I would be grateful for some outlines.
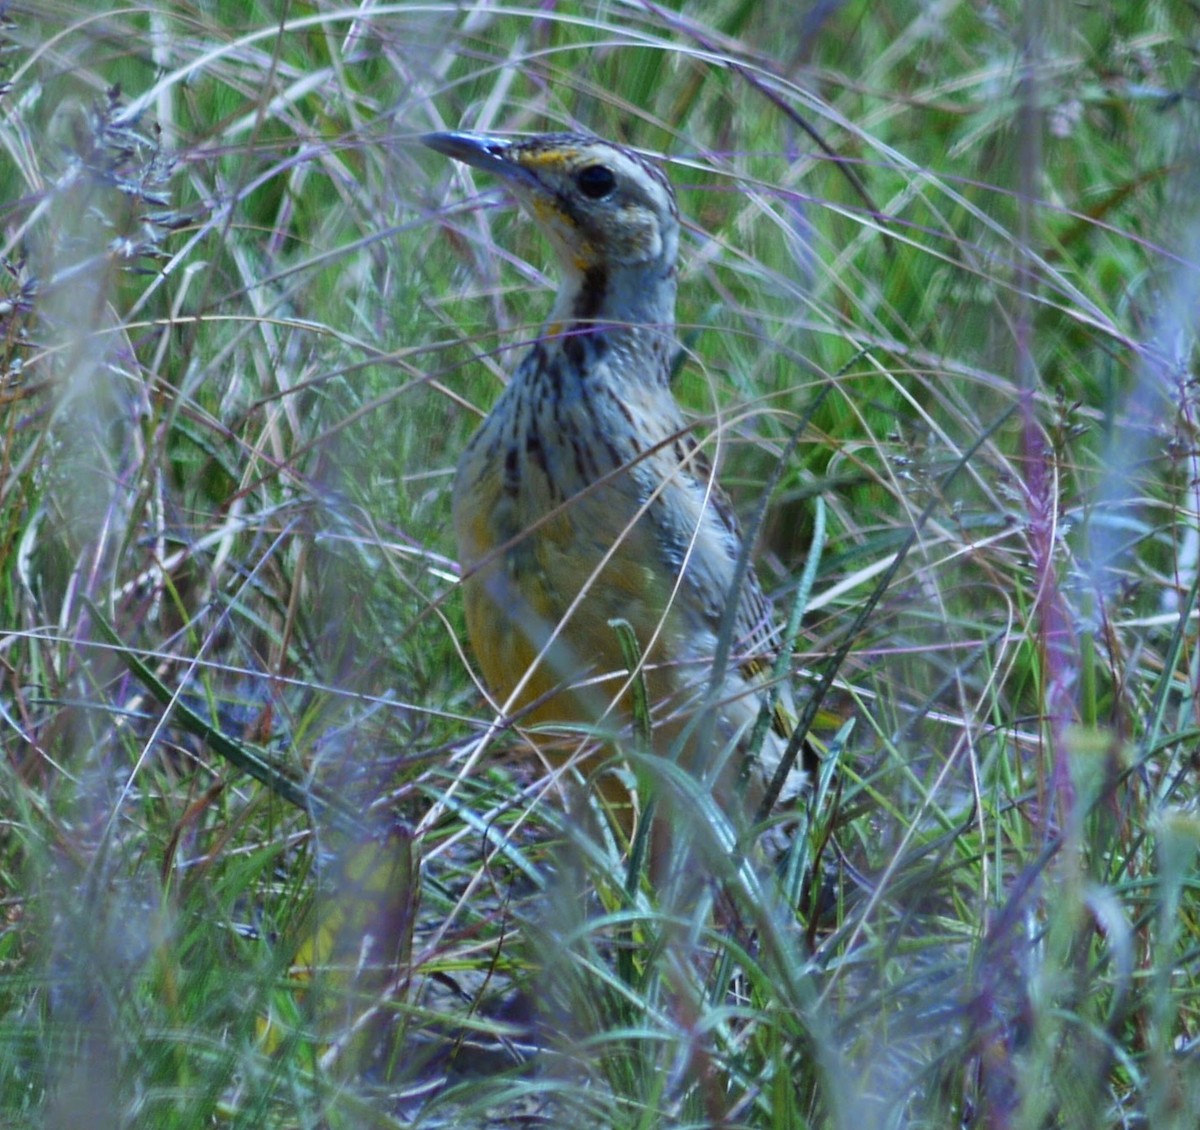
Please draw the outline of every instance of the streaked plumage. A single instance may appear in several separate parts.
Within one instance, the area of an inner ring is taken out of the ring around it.
[[[623,693],[629,679],[612,620],[628,620],[638,636],[655,716],[655,751],[665,752],[707,690],[712,658],[742,542],[737,522],[670,389],[679,226],[675,195],[661,169],[626,149],[585,135],[551,134],[516,140],[462,133],[427,135],[427,146],[499,177],[549,238],[563,276],[548,321],[459,460],[453,495],[468,629],[486,683],[500,703],[528,723],[585,723],[612,734],[629,723]],[[733,656],[721,695],[719,736],[727,746],[754,723],[775,638],[769,608],[752,572],[736,594]],[[787,739],[783,710],[767,740],[757,778],[768,779]],[[796,772],[792,795],[804,784]]]

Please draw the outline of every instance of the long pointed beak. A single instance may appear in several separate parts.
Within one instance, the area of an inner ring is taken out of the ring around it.
[[[535,180],[531,173],[511,157],[513,142],[509,139],[490,135],[465,132],[438,132],[423,135],[420,139],[423,144],[445,155],[478,169],[495,174],[510,182],[532,184]]]

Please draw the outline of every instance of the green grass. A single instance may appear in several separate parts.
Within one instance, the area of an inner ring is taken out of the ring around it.
[[[103,9],[57,0],[7,9],[0,60],[0,218],[0,1118],[6,1125],[505,1126],[1193,1128],[1200,1119],[1200,985],[1194,698],[1198,556],[1194,298],[1200,241],[1193,10],[1185,3],[710,5],[170,5]],[[515,732],[498,727],[472,676],[457,590],[448,495],[456,456],[549,304],[548,250],[496,191],[415,143],[423,131],[461,126],[497,131],[584,128],[664,155],[684,213],[678,393],[721,458],[720,476],[748,521],[775,474],[756,566],[782,617],[796,593],[822,499],[828,528],[794,663],[798,688],[835,675],[818,727],[834,757],[795,838],[790,887],[733,862],[716,808],[685,777],[659,770],[663,809],[684,812],[707,890],[637,876]]]

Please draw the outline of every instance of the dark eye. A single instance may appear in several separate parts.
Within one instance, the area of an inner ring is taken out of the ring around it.
[[[612,192],[616,183],[615,175],[611,169],[603,165],[592,165],[584,168],[577,174],[576,181],[579,188],[585,197],[595,200],[601,199]]]

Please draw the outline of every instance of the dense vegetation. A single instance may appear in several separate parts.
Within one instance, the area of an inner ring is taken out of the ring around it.
[[[1200,214],[1195,8],[1184,0],[835,3],[259,4],[228,0],[93,9],[72,0],[4,8],[0,60],[0,749],[0,1117],[8,1125],[959,1127],[1195,1127],[1200,1121],[1200,929],[1195,708],[1200,486],[1195,373]],[[758,571],[780,614],[804,611],[792,672],[797,696],[824,694],[814,727],[825,765],[779,876],[732,866],[717,811],[696,794],[689,833],[711,879],[701,900],[637,871],[578,809],[585,790],[548,772],[527,737],[495,717],[473,676],[461,621],[447,493],[456,456],[550,301],[547,249],[496,188],[415,143],[424,131],[460,126],[495,131],[585,129],[663,156],[684,213],[678,390],[758,545]]]

